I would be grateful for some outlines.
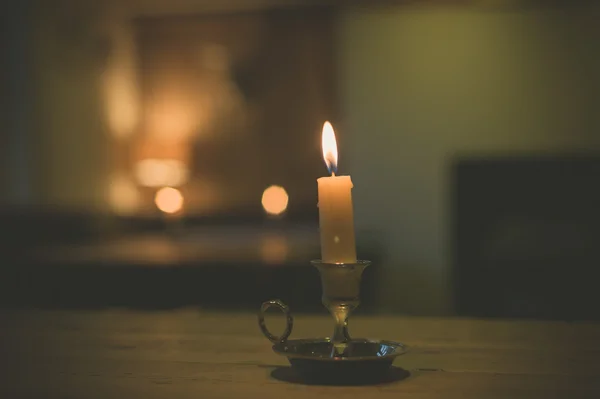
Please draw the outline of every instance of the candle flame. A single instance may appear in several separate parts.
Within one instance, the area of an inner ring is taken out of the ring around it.
[[[333,174],[337,172],[338,155],[337,146],[335,135],[333,128],[330,122],[326,121],[324,124],[322,132],[322,147],[323,157],[326,164],[329,172]]]

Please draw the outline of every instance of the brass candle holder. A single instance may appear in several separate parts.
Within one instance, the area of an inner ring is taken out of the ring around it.
[[[263,333],[273,344],[273,352],[287,357],[292,367],[306,377],[315,377],[337,380],[353,380],[383,376],[390,367],[397,356],[406,352],[406,346],[401,343],[360,338],[352,339],[348,330],[348,320],[351,314],[360,304],[360,287],[363,271],[370,265],[371,261],[358,261],[354,263],[329,263],[315,260],[310,263],[319,270],[322,288],[322,302],[334,319],[334,329],[331,337],[293,340],[287,340],[293,329],[293,317],[288,306],[279,300],[271,300],[263,303],[258,314],[259,327]],[[276,336],[269,332],[264,319],[265,311],[273,306],[279,309],[287,316],[286,327],[282,335]]]

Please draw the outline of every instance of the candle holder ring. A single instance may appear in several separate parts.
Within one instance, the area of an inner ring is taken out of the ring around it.
[[[291,333],[293,328],[293,317],[290,311],[289,307],[279,300],[270,300],[263,303],[258,314],[258,318],[259,326],[262,332],[270,341],[274,343],[285,342]],[[282,311],[286,317],[286,327],[284,331],[280,336],[276,336],[270,333],[270,332],[266,326],[264,318],[265,312],[272,307],[276,307]]]

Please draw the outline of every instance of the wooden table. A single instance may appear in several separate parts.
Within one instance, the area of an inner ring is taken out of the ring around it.
[[[273,354],[269,343],[259,332],[254,315],[239,313],[214,313],[193,309],[157,312],[119,311],[4,311],[0,313],[1,398],[243,398],[402,398],[600,398],[600,325],[577,323],[359,316],[353,317],[351,330],[354,335],[399,340],[409,344],[412,350],[395,361],[397,379],[374,386],[327,386],[302,384],[289,369],[286,359]],[[331,327],[329,317],[297,315],[293,337],[327,336]]]

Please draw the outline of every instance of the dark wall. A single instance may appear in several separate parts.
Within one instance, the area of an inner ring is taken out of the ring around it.
[[[455,185],[453,215],[455,298],[458,314],[465,315],[512,317],[534,317],[558,319],[600,319],[600,292],[596,288],[600,270],[600,187],[597,183],[600,172],[600,157],[519,157],[505,159],[459,160],[454,171]]]

